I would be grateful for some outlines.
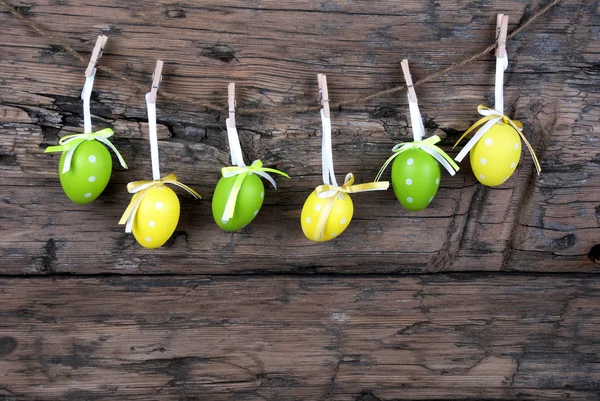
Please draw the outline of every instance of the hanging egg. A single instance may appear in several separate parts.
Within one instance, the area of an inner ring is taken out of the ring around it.
[[[399,154],[394,160],[392,167],[391,179],[393,188],[397,198],[406,209],[413,211],[420,211],[427,207],[433,199],[436,194],[439,187],[440,179],[440,168],[438,162],[430,155],[426,152],[420,149],[411,149]]]
[[[510,125],[500,123],[492,126],[480,139],[470,151],[470,161],[472,169],[478,181],[487,186],[497,186],[503,184],[513,173],[520,160],[521,154],[521,140],[517,131]]]
[[[348,226],[353,216],[353,203],[349,195],[345,193],[338,193],[334,199],[333,204],[326,219],[324,230],[322,237],[319,228],[320,217],[323,213],[327,213],[327,205],[333,200],[330,198],[319,198],[314,190],[306,200],[303,207],[301,215],[301,227],[306,237],[311,240],[317,242],[323,242],[334,238],[341,234]]]
[[[178,198],[174,191],[165,185],[161,185],[150,188],[140,203],[133,222],[132,231],[136,239],[143,247],[152,249],[162,246],[172,235],[178,223],[180,212],[180,206]]]
[[[74,152],[72,157],[69,171],[63,174],[62,172],[67,152],[62,153],[59,164],[59,175],[61,184],[66,195],[74,202],[78,204],[86,204],[91,202],[97,198],[103,191],[109,182],[112,170],[112,159],[110,153],[103,144],[95,140],[85,141],[78,145]]]
[[[238,195],[233,216],[226,222],[221,221],[225,210],[227,202],[237,176],[227,177],[222,177],[219,181],[215,189],[212,202],[212,207],[213,217],[218,226],[227,231],[235,231],[244,227],[252,221],[259,212],[264,200],[264,186],[260,177],[255,174],[248,174],[244,179]]]

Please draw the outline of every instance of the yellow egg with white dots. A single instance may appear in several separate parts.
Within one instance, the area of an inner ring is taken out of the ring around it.
[[[320,198],[314,190],[307,199],[304,204],[301,215],[301,227],[306,237],[311,240],[317,242],[322,242],[333,239],[342,233],[348,226],[353,216],[353,203],[349,195],[345,193],[339,193],[333,197],[329,198]],[[325,223],[323,228],[322,221]]]
[[[517,131],[511,126],[500,122],[492,126],[480,139],[470,151],[470,160],[472,169],[478,181],[487,186],[493,187],[503,184],[513,173],[520,160],[521,154],[521,139]]]
[[[164,185],[161,185],[150,188],[143,198],[139,206],[134,218],[132,229],[134,236],[140,245],[146,248],[157,248],[163,245],[172,235],[178,223],[180,212],[180,204],[177,196],[173,190]]]

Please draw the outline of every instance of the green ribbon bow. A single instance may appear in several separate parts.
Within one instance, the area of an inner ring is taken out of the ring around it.
[[[61,174],[64,174],[70,170],[71,163],[74,152],[79,145],[85,141],[98,140],[110,148],[116,155],[122,167],[126,169],[128,168],[122,156],[116,148],[108,139],[110,137],[114,135],[113,129],[108,128],[92,133],[86,133],[66,135],[59,140],[59,146],[49,146],[44,153],[55,152],[67,152],[64,165]]]
[[[233,217],[238,196],[243,182],[247,175],[252,174],[256,174],[268,180],[276,190],[276,184],[274,179],[268,174],[269,172],[279,174],[289,179],[289,175],[281,171],[275,169],[263,167],[263,164],[261,160],[256,160],[249,166],[231,166],[222,168],[222,176],[226,178],[237,176],[228,198],[221,222],[226,223]]]
[[[384,171],[393,160],[402,153],[410,149],[420,149],[426,152],[436,159],[439,163],[443,165],[450,174],[453,175],[459,170],[459,166],[454,161],[451,157],[435,144],[441,141],[440,137],[436,135],[423,140],[414,142],[403,142],[394,146],[392,150],[394,154],[388,158],[376,176],[375,181],[379,181]]]

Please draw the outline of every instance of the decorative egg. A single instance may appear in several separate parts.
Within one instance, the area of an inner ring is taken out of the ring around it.
[[[512,126],[501,123],[492,126],[480,139],[470,151],[470,161],[472,169],[478,181],[487,186],[497,186],[503,184],[513,173],[520,160],[521,154],[521,140],[518,133]]]
[[[67,152],[63,152],[60,159],[59,168],[59,175],[61,184],[66,195],[74,202],[78,204],[86,204],[91,202],[97,198],[103,191],[109,182],[112,170],[112,159],[110,154],[106,147],[100,142],[95,140],[81,142],[75,150],[72,157],[69,171],[63,174],[62,172]]]
[[[326,213],[326,204],[331,201],[331,198],[322,199],[318,197],[316,191],[313,191],[306,200],[303,207],[301,215],[301,227],[306,237],[311,240],[317,242],[323,242],[334,238],[341,234],[348,226],[353,216],[353,203],[349,195],[345,193],[341,193],[337,194],[326,221],[322,237],[318,225],[322,213]]]
[[[399,154],[394,160],[392,167],[391,179],[394,192],[401,204],[407,209],[413,211],[420,211],[427,207],[433,199],[438,190],[441,176],[439,164],[433,157],[426,152],[420,149],[410,149]]]
[[[264,200],[264,186],[262,181],[258,175],[254,174],[248,174],[244,179],[237,198],[233,216],[226,223],[222,221],[223,214],[225,210],[228,199],[237,176],[227,177],[222,177],[219,181],[215,189],[212,202],[212,207],[213,217],[218,226],[227,231],[235,231],[244,227],[252,221],[259,212]]]
[[[134,218],[132,229],[135,238],[143,247],[152,249],[162,246],[172,235],[178,223],[180,212],[180,204],[177,196],[173,190],[164,185],[161,185],[150,188],[140,203]]]

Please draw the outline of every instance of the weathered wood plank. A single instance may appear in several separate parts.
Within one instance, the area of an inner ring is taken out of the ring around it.
[[[204,276],[151,278],[127,277],[0,280],[0,397],[6,400],[46,399],[51,400],[128,400],[205,399],[218,400],[298,399],[331,400],[454,399],[574,399],[597,400],[600,377],[598,334],[600,329],[600,279],[593,277],[470,275],[424,275],[404,278],[312,277],[217,278]]]
[[[271,272],[421,272],[477,270],[596,271],[596,266],[585,256],[600,239],[597,105],[600,101],[597,85],[600,39],[593,2],[564,0],[559,7],[509,43],[511,66],[506,75],[506,109],[525,124],[528,135],[542,159],[543,175],[536,179],[526,154],[514,178],[498,189],[481,188],[465,163],[458,177],[443,176],[442,188],[430,208],[416,214],[401,209],[392,192],[355,195],[356,217],[345,234],[331,243],[313,244],[303,238],[298,220],[304,199],[320,181],[320,121],[315,114],[238,116],[238,126],[248,161],[258,158],[293,175],[293,181],[280,181],[280,191],[268,191],[264,210],[248,229],[234,235],[221,232],[211,219],[210,200],[221,167],[229,163],[223,115],[186,104],[172,104],[159,100],[160,154],[164,172],[173,172],[204,195],[204,200],[196,203],[182,195],[183,214],[177,234],[164,250],[144,251],[115,224],[128,202],[125,183],[150,176],[143,94],[115,78],[98,73],[92,105],[95,124],[115,128],[116,142],[132,168],[128,171],[116,170],[105,194],[94,205],[74,206],[61,192],[57,174],[57,155],[42,154],[44,149],[66,133],[81,130],[80,92],[84,67],[48,39],[39,37],[2,9],[0,111],[0,217],[6,236],[0,243],[4,274],[57,272],[88,273],[226,273],[265,270]],[[97,6],[79,1],[60,2],[36,1],[23,8],[36,21],[70,39],[87,55],[97,34],[104,32],[111,37],[101,62],[140,82],[148,81],[156,58],[167,60],[162,90],[225,105],[227,81],[235,80],[241,106],[271,106],[283,103],[304,104],[316,101],[316,72],[327,72],[331,99],[341,100],[370,93],[402,82],[399,60],[408,56],[416,80],[488,45],[496,12],[511,12],[511,28],[541,6],[540,1],[506,0],[487,5],[467,2],[384,1],[376,5],[351,2],[223,2],[218,6],[195,2],[122,3],[111,0]],[[371,104],[346,107],[333,113],[335,167],[339,175],[352,171],[360,181],[371,180],[395,143],[410,138],[405,95],[383,97]],[[451,75],[419,87],[419,99],[429,133],[442,134],[446,150],[476,117],[476,104],[491,103],[493,64],[491,57],[470,64]]]

